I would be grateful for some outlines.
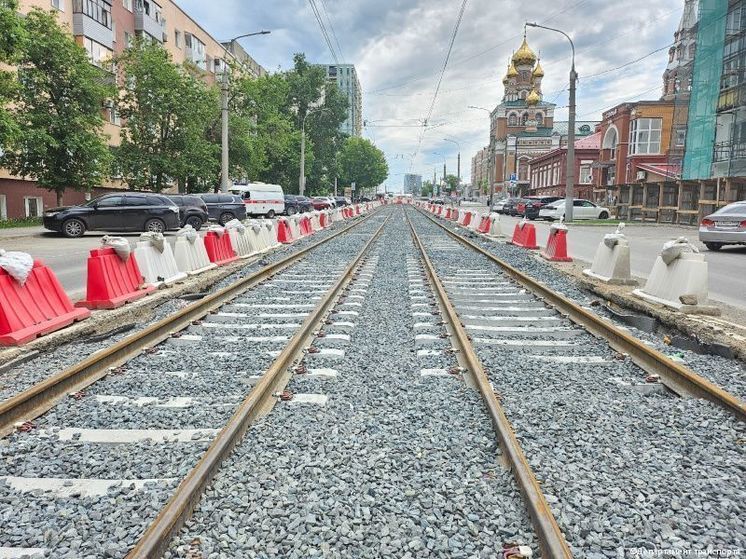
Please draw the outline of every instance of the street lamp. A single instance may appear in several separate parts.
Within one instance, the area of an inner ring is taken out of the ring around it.
[[[446,138],[442,140],[448,142],[453,143],[458,146],[457,163],[457,189],[461,188],[460,187],[460,177],[461,179],[460,170],[460,152],[461,150],[460,143],[452,139]]]
[[[492,127],[490,126],[489,158],[488,176],[490,187],[490,192],[489,196],[490,204],[490,212],[494,211],[495,193],[495,139],[492,133]],[[482,107],[469,105],[468,108],[476,110],[481,110],[487,112],[491,118],[492,113],[489,109]],[[503,161],[503,168],[507,164]]]
[[[566,166],[566,187],[565,210],[565,218],[567,222],[572,221],[573,217],[574,190],[575,172],[575,152],[574,148],[575,138],[576,98],[576,88],[577,74],[575,68],[575,47],[573,42],[569,35],[561,30],[533,23],[526,22],[526,26],[544,29],[559,33],[566,37],[570,43],[572,51],[572,60],[570,74],[569,103],[568,134],[567,159]]]
[[[228,192],[230,184],[229,175],[230,171],[229,166],[229,89],[227,57],[223,67],[223,73],[221,83],[221,104],[222,126],[222,139],[221,184],[221,192]],[[258,32],[244,34],[235,37],[226,43],[231,44],[239,39],[253,36],[270,34],[270,31],[263,30]],[[230,54],[228,50],[222,42],[221,45],[226,53]]]
[[[435,155],[439,156],[443,158],[443,181],[444,185],[446,184],[447,170],[446,158],[445,157],[442,153],[438,152],[432,152],[433,155]],[[439,190],[439,195],[443,194]]]
[[[327,108],[319,108],[307,112],[302,119],[301,149],[300,164],[299,187],[299,195],[304,197],[306,179],[305,174],[305,126],[306,118],[312,114],[331,110]]]

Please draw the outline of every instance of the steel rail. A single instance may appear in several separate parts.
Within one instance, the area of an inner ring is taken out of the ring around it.
[[[416,209],[453,238],[489,259],[517,282],[542,299],[560,313],[595,336],[605,340],[611,347],[620,353],[628,355],[638,366],[648,373],[659,375],[663,383],[679,395],[706,399],[729,412],[741,421],[746,421],[746,402],[699,375],[690,369],[672,360],[664,354],[646,345],[640,340],[571,300],[513,267],[509,264],[472,242],[455,233],[423,211]]]
[[[514,476],[523,496],[544,556],[556,559],[573,557],[572,553],[522,449],[510,422],[491,385],[484,368],[454,307],[451,302],[411,221],[407,214],[407,218],[413,239],[419,251],[426,270],[453,334],[452,340],[472,376],[485,403],[504,453],[512,469]]]
[[[331,308],[381,232],[390,217],[385,220],[346,269],[338,281],[328,290],[312,313],[308,316],[294,336],[252,389],[225,426],[218,434],[200,460],[179,485],[175,492],[129,554],[126,559],[152,559],[162,556],[175,534],[190,516],[206,486],[212,479],[223,461],[240,441],[256,417],[270,405],[288,368],[303,350],[306,342]]]
[[[0,403],[0,438],[13,431],[18,422],[32,420],[46,412],[67,395],[81,390],[105,376],[111,368],[122,365],[141,352],[162,342],[174,333],[187,327],[194,321],[202,318],[246,290],[251,288],[295,263],[313,250],[367,221],[373,213],[368,216],[311,245],[300,250],[218,291],[190,304],[184,308],[121,340],[110,347],[95,353],[86,359],[53,375]]]

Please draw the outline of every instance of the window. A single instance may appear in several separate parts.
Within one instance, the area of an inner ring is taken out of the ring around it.
[[[149,205],[147,197],[141,196],[126,196],[124,200],[124,204],[122,205],[129,206],[133,206],[137,207]]]
[[[2,194],[0,194],[0,220],[7,220],[7,200],[6,195]]]
[[[508,124],[509,126],[514,127],[518,125],[518,119],[516,114],[515,113],[511,113],[508,118]]]
[[[107,108],[107,112],[108,118],[110,123],[117,126],[121,126],[121,118],[119,113],[115,105],[112,102]]]
[[[536,115],[536,119],[538,126],[542,126],[544,118],[542,113],[537,113]]]
[[[133,11],[133,0],[122,0],[123,8],[131,12]]]
[[[612,125],[605,134],[604,139],[602,145],[602,149],[610,151],[609,159],[612,160],[616,159],[616,150],[618,142],[618,133],[616,127]]]
[[[581,165],[579,169],[579,180],[580,184],[590,184],[592,181],[592,169],[590,165]]]
[[[521,123],[524,127],[527,123],[529,118],[529,114],[527,112],[522,114]]]
[[[182,36],[180,31],[175,29],[174,33],[175,45],[177,48],[181,48],[182,44]]]
[[[97,207],[101,208],[112,207],[123,205],[124,197],[122,196],[111,196],[102,198],[97,201]]]
[[[40,217],[43,213],[43,198],[39,197],[24,197],[25,217]]]
[[[133,38],[131,34],[125,31],[124,34],[124,38],[125,48],[131,48],[133,45]]]
[[[686,129],[676,129],[675,132],[675,147],[684,147],[686,140]]]
[[[73,13],[82,13],[109,29],[112,29],[111,7],[111,3],[104,0],[73,0]]]
[[[51,0],[51,6],[56,9],[64,12],[65,10],[64,0]]]
[[[661,139],[662,119],[658,118],[639,118],[631,121],[630,138],[630,154],[656,154],[660,153]]]
[[[103,68],[107,66],[112,57],[112,51],[100,44],[87,37],[83,37],[83,45],[88,54],[88,57],[92,64]]]
[[[606,185],[614,185],[616,184],[615,179],[616,181],[616,168],[614,167],[609,167],[606,171],[606,175],[607,179],[606,181]]]

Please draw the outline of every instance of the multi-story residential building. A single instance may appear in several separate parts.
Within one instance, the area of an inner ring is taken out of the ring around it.
[[[532,159],[530,163],[531,195],[556,196],[564,196],[566,187],[567,159],[567,147],[566,145]],[[601,131],[575,141],[575,161],[576,177],[574,191],[575,197],[594,200],[593,177],[593,167],[598,161],[601,142]],[[606,203],[606,199],[595,199],[600,203]]]
[[[487,146],[478,151],[476,155],[472,158],[471,165],[471,182],[474,192],[479,194],[487,192],[492,179],[491,167],[490,146]]]
[[[422,190],[422,176],[417,174],[405,174],[403,183],[404,193],[411,194],[415,196],[419,196]]]
[[[362,136],[362,130],[363,121],[362,112],[362,91],[355,67],[353,64],[342,64],[340,65],[323,65],[326,70],[328,80],[336,83],[339,90],[348,99],[348,114],[347,118],[340,127],[340,130],[350,136]]]
[[[532,159],[560,147],[567,138],[568,122],[555,122],[554,115],[556,105],[543,100],[542,81],[545,75],[537,56],[530,48],[524,35],[522,46],[513,54],[503,81],[504,95],[502,101],[491,113],[491,137],[490,146],[493,154],[492,177],[496,192],[508,192],[512,194],[524,194],[530,190],[529,170]],[[576,137],[588,136],[593,133],[596,122],[576,122]]]
[[[137,37],[162,44],[177,64],[188,62],[202,70],[202,78],[213,84],[227,57],[234,57],[255,76],[267,73],[236,43],[225,47],[215,39],[172,0],[19,0],[19,11],[26,14],[33,8],[55,10],[60,23],[69,29],[76,42],[85,48],[92,64],[111,69],[110,60],[130,46]],[[45,208],[56,204],[55,194],[37,187],[35,182],[12,176],[6,170],[0,169],[0,219],[40,216]],[[101,108],[105,123],[104,131],[113,147],[120,143],[121,120],[113,103]],[[69,204],[81,203],[88,197],[124,187],[117,179],[110,179],[92,193],[83,193],[70,190],[65,193],[65,202]]]

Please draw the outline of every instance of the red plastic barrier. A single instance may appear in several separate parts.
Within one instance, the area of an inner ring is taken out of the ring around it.
[[[491,215],[487,214],[482,216],[478,230],[479,233],[485,234],[489,233],[490,227],[490,216]]]
[[[114,309],[141,298],[156,290],[154,286],[144,287],[144,280],[134,256],[130,256],[127,261],[123,261],[115,252],[113,248],[107,247],[91,250],[87,264],[87,288],[86,299],[77,303],[76,306],[92,309]]]
[[[567,229],[560,229],[550,228],[550,233],[545,251],[541,251],[540,255],[544,258],[551,261],[566,262],[570,262],[573,260],[568,256],[567,249]]]
[[[320,226],[325,229],[328,225],[327,218],[327,214],[323,213],[322,212],[319,216],[319,220]]]
[[[204,242],[210,262],[217,264],[219,266],[225,265],[238,259],[238,256],[232,245],[231,240],[227,230],[221,237],[215,231],[208,231],[204,238]]]
[[[4,270],[0,268],[0,345],[5,346],[24,344],[38,337],[60,329],[90,316],[90,309],[75,308],[59,282],[55,274],[40,261],[35,261],[32,269],[23,287]]]
[[[470,225],[472,218],[472,212],[465,212],[462,220],[460,223],[463,227],[467,227]]]
[[[311,224],[310,218],[306,217],[302,217],[300,220],[299,227],[300,231],[303,236],[310,236],[313,232]]]
[[[293,238],[291,229],[289,224],[286,218],[281,218],[277,223],[277,238],[278,242],[285,244],[289,244],[293,242]]]
[[[533,224],[525,223],[523,227],[521,227],[521,223],[517,223],[515,227],[511,244],[521,247],[534,250],[539,248],[536,242],[536,231]]]
[[[443,208],[442,206],[437,206],[436,211],[436,213],[439,217],[442,216]]]
[[[355,215],[360,215],[361,212],[360,205],[356,205],[355,208]]]

